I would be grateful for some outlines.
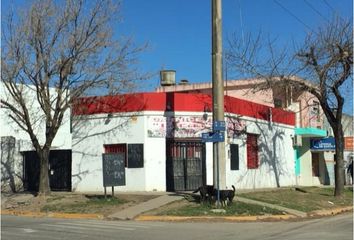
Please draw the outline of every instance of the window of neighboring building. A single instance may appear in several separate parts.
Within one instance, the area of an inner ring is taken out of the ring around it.
[[[283,107],[283,103],[281,99],[275,98],[274,99],[274,107],[277,108],[282,108]]]
[[[313,101],[312,112],[314,116],[315,118],[316,116],[317,122],[320,122],[320,106],[319,102],[315,101]]]
[[[231,170],[239,170],[239,145],[237,144],[230,144],[230,164]]]
[[[104,145],[104,152],[107,153],[124,153],[125,159],[125,167],[130,168],[143,168],[144,166],[144,157],[143,144],[108,144]]]
[[[247,145],[247,168],[250,169],[256,169],[259,167],[258,154],[258,135],[254,134],[247,134],[247,141],[246,139]]]

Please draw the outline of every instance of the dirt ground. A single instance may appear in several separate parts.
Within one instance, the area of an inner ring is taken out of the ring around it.
[[[36,196],[30,193],[5,194],[1,193],[1,210],[7,210],[39,212],[46,206],[62,206],[62,209],[68,209],[68,206],[83,206],[81,208],[69,208],[69,212],[71,211],[75,212],[75,209],[79,212],[84,213],[94,213],[106,215],[149,200],[159,196],[155,194],[150,195],[144,194],[116,194],[115,197],[122,203],[116,204],[102,204],[104,197],[103,195],[70,193],[66,192],[52,192],[51,196]],[[87,204],[91,198],[100,199],[100,203],[96,204]],[[107,197],[108,201],[110,200],[110,196]]]

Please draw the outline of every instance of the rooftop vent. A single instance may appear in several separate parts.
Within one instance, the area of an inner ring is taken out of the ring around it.
[[[190,82],[186,79],[182,79],[182,81],[181,79],[179,85],[186,85]]]
[[[161,70],[160,73],[160,82],[161,86],[168,86],[175,85],[175,79],[176,71],[174,70]]]

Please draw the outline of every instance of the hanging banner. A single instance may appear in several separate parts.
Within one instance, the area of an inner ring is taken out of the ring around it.
[[[211,118],[204,120],[202,116],[173,116],[169,117],[159,116],[148,116],[148,137],[152,137],[183,138],[190,137],[194,138],[197,137],[201,137],[201,134],[207,132],[211,131],[212,125]]]
[[[213,123],[211,117],[203,118],[203,116],[173,116],[169,117],[161,116],[148,116],[147,123],[147,131],[148,137],[156,137],[179,138],[198,138],[202,137],[202,133],[207,133],[212,131],[212,127]],[[227,118],[225,123],[228,136],[232,137],[235,135],[239,134],[245,130],[246,124],[244,120],[233,118]]]

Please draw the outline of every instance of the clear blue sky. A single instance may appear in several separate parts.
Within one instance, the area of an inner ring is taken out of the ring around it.
[[[187,79],[191,82],[211,82],[211,0],[124,0],[122,9],[123,21],[118,31],[131,35],[140,43],[149,42],[150,48],[143,56],[141,61],[145,70],[155,72],[163,68],[176,70],[176,80]],[[306,34],[332,18],[334,13],[346,18],[353,18],[353,5],[352,0],[232,0],[223,0],[223,37],[225,42],[227,37],[234,33],[238,34],[261,31],[277,39],[279,44],[288,44],[294,41],[301,44]],[[346,112],[352,112],[353,98],[352,86],[350,88],[345,107]],[[151,80],[151,91],[159,84],[159,78],[157,76]]]
[[[118,24],[116,30],[119,34],[132,35],[137,43],[149,43],[149,50],[141,56],[141,68],[150,72],[157,72],[163,68],[176,70],[176,80],[187,79],[191,82],[211,82],[211,0],[123,0],[122,9],[122,22]],[[352,0],[223,0],[223,34],[224,38],[235,32],[240,35],[244,32],[257,32],[261,30],[273,37],[277,37],[280,45],[294,41],[301,43],[306,33],[325,23],[326,19],[330,19],[334,13],[346,18],[353,18],[353,5]],[[2,14],[12,5],[16,7],[23,4],[25,0],[7,0],[2,2]],[[146,91],[153,90],[159,83],[159,78],[157,74],[150,82],[150,86]],[[346,110],[352,109],[352,96],[351,100],[347,101]]]

